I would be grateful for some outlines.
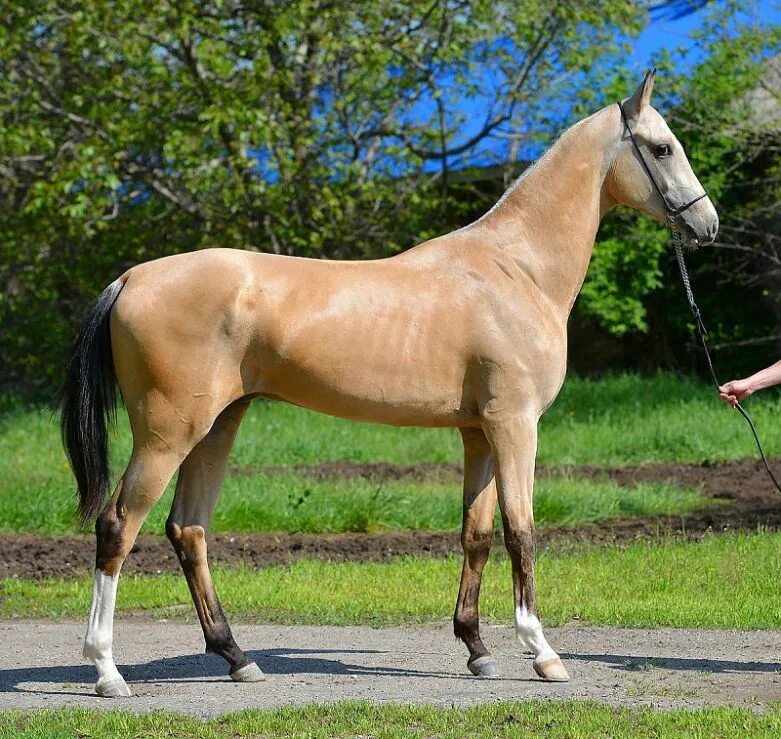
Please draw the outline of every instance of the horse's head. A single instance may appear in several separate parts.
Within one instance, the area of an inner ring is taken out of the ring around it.
[[[719,223],[715,208],[707,196],[697,200],[705,191],[694,173],[681,145],[663,118],[650,104],[650,100],[656,72],[649,72],[636,92],[621,103],[624,114],[618,116],[621,128],[621,136],[611,168],[608,185],[610,194],[617,203],[639,209],[657,220],[664,221],[671,217],[693,247],[714,243]]]

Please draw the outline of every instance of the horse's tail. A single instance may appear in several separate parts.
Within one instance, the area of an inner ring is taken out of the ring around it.
[[[78,484],[79,496],[79,513],[83,523],[92,520],[99,514],[108,491],[109,473],[108,424],[114,419],[116,402],[116,384],[110,332],[110,313],[125,282],[121,277],[109,285],[100,295],[84,319],[74,343],[72,356],[66,371],[66,377],[59,393],[62,441]]]

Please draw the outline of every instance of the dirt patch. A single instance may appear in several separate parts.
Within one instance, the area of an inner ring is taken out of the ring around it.
[[[750,501],[764,501],[777,509],[781,509],[781,496],[775,489],[760,461],[751,459],[742,459],[723,462],[687,463],[653,463],[620,467],[598,467],[587,465],[555,468],[542,466],[540,473],[544,475],[556,475],[565,474],[593,479],[607,478],[622,486],[629,486],[646,482],[671,482],[681,487],[694,489],[701,488],[704,494],[711,499]],[[770,461],[772,467],[781,468],[781,458],[775,458]]]
[[[781,530],[781,495],[775,490],[761,462],[753,460],[735,460],[726,462],[695,464],[658,463],[623,467],[576,466],[565,468],[541,468],[540,475],[568,475],[592,479],[608,479],[624,487],[630,487],[639,483],[668,482],[684,488],[699,489],[712,503],[699,510],[683,515],[661,515],[551,531],[553,541],[557,539],[570,546],[578,542],[584,543],[621,544],[637,540],[668,536],[683,537],[698,540],[715,532],[755,531],[759,529]],[[770,462],[775,467],[781,466],[781,459],[776,458]]]
[[[539,550],[571,551],[587,545],[619,545],[667,536],[697,540],[714,533],[781,529],[781,497],[773,489],[760,464],[749,459],[715,464],[652,464],[627,467],[596,467],[540,468],[540,476],[563,475],[612,480],[625,487],[642,482],[668,481],[687,488],[701,488],[705,496],[714,502],[703,509],[684,515],[665,515],[571,527],[548,527],[538,531]],[[326,535],[270,533],[216,534],[210,539],[209,550],[211,563],[256,568],[291,563],[301,559],[340,561],[375,562],[406,555],[437,556],[460,553],[459,532],[398,531],[372,534],[352,533]],[[31,578],[79,576],[91,570],[94,560],[94,540],[92,536],[46,537],[31,535],[1,534],[0,539],[0,578],[17,577]],[[323,479],[365,477],[377,480],[458,480],[459,466],[428,464],[406,466],[338,462],[295,468],[297,473]],[[179,569],[171,546],[163,537],[141,536],[123,570],[130,573],[157,573]]]
[[[686,463],[652,463],[622,466],[601,466],[583,465],[561,466],[538,466],[537,477],[565,475],[590,479],[609,479],[624,487],[639,483],[669,481],[686,488],[702,488],[708,497],[728,500],[737,499],[764,499],[781,501],[759,460],[742,459],[723,462]],[[235,476],[247,476],[256,474],[283,475],[292,473],[316,480],[353,479],[362,478],[380,482],[410,481],[459,482],[464,470],[460,464],[427,462],[410,465],[399,465],[388,463],[359,463],[342,460],[312,464],[304,464],[292,466],[232,467],[230,473]],[[781,457],[769,460],[775,468],[781,467]]]
[[[385,560],[405,555],[444,556],[459,550],[459,535],[455,532],[400,531],[375,534],[296,534],[274,533],[216,534],[209,539],[209,560],[212,565],[247,566],[254,568],[288,564],[301,559],[368,562]],[[32,535],[1,534],[0,539],[0,579],[11,577],[35,578],[80,576],[93,569],[95,552],[94,537],[88,535],[50,538]],[[169,542],[163,537],[141,535],[123,567],[123,572],[152,574],[178,571],[179,563]]]

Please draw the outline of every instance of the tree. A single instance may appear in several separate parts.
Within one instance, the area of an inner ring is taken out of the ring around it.
[[[283,4],[264,2],[155,2],[95,0],[62,3],[40,0],[14,7],[5,20],[0,69],[4,78],[6,171],[15,183],[14,204],[29,213],[49,213],[53,206],[89,234],[148,198],[192,218],[206,235],[244,246],[248,243],[284,253],[340,254],[345,240],[359,240],[359,251],[405,246],[410,231],[398,233],[396,211],[404,177],[434,170],[446,182],[449,169],[475,153],[485,138],[523,121],[531,138],[545,122],[542,101],[557,81],[589,66],[613,44],[614,33],[638,31],[644,16],[631,3],[605,0],[596,3],[439,1],[350,3],[327,0],[306,0]]]

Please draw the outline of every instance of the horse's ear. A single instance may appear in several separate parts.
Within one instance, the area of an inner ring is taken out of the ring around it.
[[[628,117],[633,120],[637,120],[643,109],[650,104],[651,96],[655,80],[656,72],[655,68],[646,73],[644,80],[631,97],[624,102],[624,109]]]

